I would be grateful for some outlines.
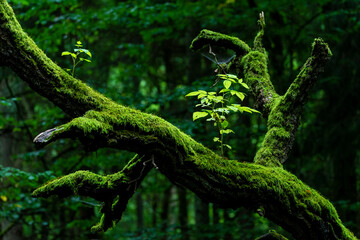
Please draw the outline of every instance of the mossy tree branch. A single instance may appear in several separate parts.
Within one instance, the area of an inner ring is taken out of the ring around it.
[[[320,38],[316,38],[312,46],[312,51],[311,55],[301,69],[300,73],[298,74],[296,78],[290,86],[284,96],[284,101],[289,104],[290,104],[290,108],[294,109],[298,106],[305,105],[309,92],[313,86],[319,74],[324,71],[324,67],[326,63],[332,55],[331,51],[326,43]]]
[[[265,17],[264,12],[262,12],[259,14],[259,18],[258,22],[260,29],[260,30],[257,34],[254,40],[254,50],[256,50],[265,53],[265,50],[262,45],[262,40],[264,35],[265,23]]]
[[[152,167],[152,159],[145,156],[138,157],[136,154],[120,172],[110,175],[102,176],[86,171],[79,171],[51,181],[45,185],[37,189],[33,193],[33,197],[47,197],[52,196],[67,197],[73,195],[88,196],[104,203],[101,210],[103,214],[99,223],[91,229],[96,232],[106,230],[113,227],[121,218],[123,212],[125,211],[128,201],[133,195],[143,179]]]
[[[190,47],[193,51],[197,51],[200,50],[208,45],[224,47],[232,50],[238,55],[244,55],[248,53],[251,49],[246,43],[239,39],[235,37],[233,37],[223,34],[204,29],[200,33],[192,42]]]
[[[288,89],[285,95],[278,97],[274,102],[269,115],[267,125],[268,129],[263,142],[255,157],[255,162],[259,164],[281,166],[287,159],[295,138],[295,136],[300,120],[301,114],[303,110],[303,106],[306,102],[309,92],[313,86],[320,72],[322,72],[325,64],[330,58],[331,52],[327,44],[322,39],[318,38],[314,40],[312,53],[310,57],[304,65],[298,76]]]
[[[258,157],[265,162],[243,163],[233,160],[226,160],[200,144],[171,124],[156,116],[148,114],[117,104],[93,90],[80,81],[71,77],[48,58],[22,30],[6,0],[0,0],[0,56],[6,58],[6,64],[38,93],[46,97],[73,117],[72,121],[44,132],[33,141],[41,147],[60,138],[68,137],[80,139],[90,150],[106,147],[129,150],[146,157],[133,159],[121,172],[107,176],[101,176],[88,172],[76,172],[46,184],[34,192],[34,196],[43,197],[54,195],[65,196],[75,194],[90,196],[104,203],[102,220],[93,230],[97,231],[106,230],[119,220],[128,200],[147,172],[154,167],[174,183],[186,187],[205,200],[213,202],[224,208],[236,208],[244,206],[254,210],[261,208],[264,216],[278,224],[288,231],[297,239],[356,239],[350,231],[344,227],[331,203],[296,177],[278,166],[281,157],[274,156],[274,164],[268,164],[273,160],[264,158],[266,150]],[[266,71],[267,59],[265,54],[256,50],[248,50],[245,45],[241,44],[240,51],[245,52],[244,68],[252,88],[254,94],[263,94],[265,108],[269,113],[270,126],[282,126],[287,120],[282,117],[289,109],[281,104],[286,98],[277,96]],[[266,136],[270,140],[279,136],[274,128],[274,135]],[[279,144],[283,144],[283,140],[279,138]]]
[[[322,72],[326,63],[331,58],[331,51],[325,42],[319,38],[314,40],[311,56],[305,64],[297,77],[290,86],[285,94],[281,96],[277,93],[270,79],[267,68],[268,64],[268,60],[266,51],[262,45],[262,40],[264,35],[265,21],[264,13],[261,13],[258,21],[260,29],[254,40],[254,47],[244,56],[237,56],[236,61],[241,61],[240,67],[238,67],[239,78],[244,77],[244,81],[250,86],[252,95],[256,98],[256,108],[261,112],[263,117],[267,119],[267,126],[268,130],[260,148],[257,152],[254,161],[255,163],[270,166],[281,166],[287,159],[294,142],[295,136],[299,123],[303,105],[305,104],[308,94],[316,80],[317,76]],[[197,38],[194,39],[192,45],[196,44],[197,48],[209,42],[203,41],[197,43],[198,39],[203,39],[208,31],[202,31]],[[226,37],[219,33],[211,32],[206,39],[217,39],[217,35],[222,39]],[[243,74],[239,73],[242,66]],[[222,46],[227,48],[227,45]]]

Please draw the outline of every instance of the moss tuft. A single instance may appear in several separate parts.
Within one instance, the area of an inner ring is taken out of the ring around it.
[[[238,56],[243,55],[249,52],[250,52],[251,48],[243,41],[235,37],[230,36],[212,31],[204,29],[199,34],[192,42],[190,48],[191,49],[195,51],[199,50],[208,45],[209,44],[227,48],[232,50],[235,51]]]

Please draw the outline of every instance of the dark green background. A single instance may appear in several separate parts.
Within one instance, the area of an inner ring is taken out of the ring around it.
[[[72,51],[76,41],[80,40],[93,54],[92,63],[80,64],[74,75],[102,93],[118,102],[161,116],[209,147],[217,149],[211,139],[216,133],[215,129],[204,121],[191,122],[195,101],[183,98],[185,94],[200,88],[209,89],[215,79],[214,71],[215,65],[197,53],[192,53],[189,49],[192,39],[204,28],[238,37],[251,45],[258,28],[257,24],[258,14],[265,11],[266,28],[264,43],[269,55],[269,71],[274,85],[279,93],[284,93],[309,55],[314,37],[322,37],[332,49],[333,56],[314,88],[304,112],[292,153],[284,167],[332,201],[345,225],[358,236],[360,235],[360,107],[360,71],[358,65],[360,61],[360,1],[279,0],[275,1],[236,0],[174,1],[135,0],[129,1],[93,0],[31,0],[9,1],[24,29],[52,60],[64,68],[71,68],[71,58],[61,56],[61,51]],[[3,236],[3,240],[32,239],[249,239],[254,239],[272,229],[284,232],[265,219],[245,209],[229,210],[219,210],[214,206],[201,203],[191,192],[182,190],[170,183],[157,170],[152,170],[130,202],[121,222],[112,230],[100,235],[92,235],[89,230],[99,216],[97,202],[87,199],[74,197],[67,199],[32,199],[30,195],[33,189],[50,179],[81,169],[86,169],[103,174],[113,173],[120,169],[133,154],[104,149],[92,153],[86,152],[76,140],[61,140],[41,150],[33,148],[32,139],[40,132],[69,121],[68,117],[47,100],[33,92],[7,68],[0,68],[0,177],[0,206],[1,232],[9,226],[14,227]],[[257,115],[235,116],[231,116],[231,128],[237,133],[224,140],[234,147],[228,157],[242,161],[251,161],[266,130],[265,122]],[[248,97],[249,106],[254,101]]]

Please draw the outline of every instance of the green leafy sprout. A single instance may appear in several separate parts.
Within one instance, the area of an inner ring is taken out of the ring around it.
[[[193,113],[193,122],[201,118],[208,117],[205,121],[213,122],[218,131],[218,137],[214,137],[213,141],[218,143],[221,151],[221,155],[224,156],[224,147],[231,149],[230,145],[224,143],[224,135],[227,134],[234,133],[234,131],[229,128],[229,123],[227,117],[229,113],[234,112],[238,112],[242,113],[246,112],[251,113],[261,113],[254,109],[244,106],[240,104],[233,103],[232,98],[234,97],[242,101],[245,99],[245,94],[241,92],[234,89],[235,85],[239,85],[244,88],[249,89],[248,85],[236,76],[232,74],[217,74],[218,79],[217,79],[215,84],[220,80],[222,80],[223,85],[221,89],[215,92],[215,91],[208,92],[204,90],[199,90],[192,92],[188,93],[185,97],[197,97],[201,102],[194,107],[201,107],[201,111],[197,111]],[[218,65],[221,69],[223,70],[225,69]]]
[[[72,57],[73,64],[72,69],[65,69],[66,71],[71,72],[71,74],[74,78],[75,69],[77,65],[81,62],[85,61],[86,62],[91,62],[91,60],[86,58],[81,57],[79,56],[83,56],[85,53],[88,57],[92,58],[92,54],[91,53],[88,49],[84,49],[81,41],[77,41],[75,45],[76,48],[75,48],[73,52],[70,52],[66,51],[62,52],[61,56],[66,56],[68,55]]]

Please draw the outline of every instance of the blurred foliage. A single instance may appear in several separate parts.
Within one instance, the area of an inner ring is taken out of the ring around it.
[[[206,123],[193,124],[191,115],[194,110],[195,101],[185,99],[184,94],[200,89],[211,91],[210,87],[216,78],[215,73],[216,65],[199,54],[190,52],[188,48],[193,38],[204,28],[236,36],[250,44],[258,29],[256,22],[259,11],[264,11],[267,25],[265,30],[264,43],[269,55],[269,70],[274,84],[279,93],[283,93],[299,71],[309,54],[311,43],[315,37],[322,37],[330,46],[333,52],[333,59],[316,85],[306,106],[293,151],[285,167],[311,186],[318,190],[335,204],[343,221],[356,235],[360,236],[360,150],[359,67],[360,13],[360,3],[355,0],[298,0],[288,1],[250,0],[246,1],[232,0],[173,1],[149,0],[119,1],[111,0],[9,0],[21,24],[26,31],[51,59],[64,68],[69,66],[69,61],[61,57],[61,52],[72,49],[73,43],[81,39],[84,48],[92,50],[92,63],[80,66],[76,73],[77,77],[115,101],[161,116],[212,149],[216,149],[216,144],[212,140],[216,135]],[[253,239],[273,229],[279,232],[284,232],[272,223],[246,209],[228,210],[217,210],[211,205],[207,208],[208,220],[195,222],[198,213],[193,194],[187,191],[185,195],[186,212],[180,212],[180,205],[184,203],[177,188],[154,169],[147,176],[137,194],[130,202],[121,222],[112,230],[100,235],[90,234],[89,229],[100,215],[98,204],[90,199],[71,198],[67,199],[33,199],[30,194],[36,187],[50,179],[82,169],[106,175],[119,170],[133,154],[106,149],[91,153],[85,151],[79,142],[72,140],[61,140],[41,150],[35,149],[31,141],[38,133],[71,120],[50,102],[34,93],[8,69],[0,68],[0,149],[1,169],[0,196],[3,239],[191,239],[226,239]],[[226,142],[234,148],[228,154],[230,158],[242,161],[251,161],[266,130],[266,123],[257,116],[233,116],[228,117],[235,134],[226,136]],[[253,98],[247,98],[245,105],[252,106]],[[186,225],[178,219],[185,215]],[[17,227],[21,230],[15,233],[11,230]],[[216,52],[217,56],[221,56],[222,52]]]

